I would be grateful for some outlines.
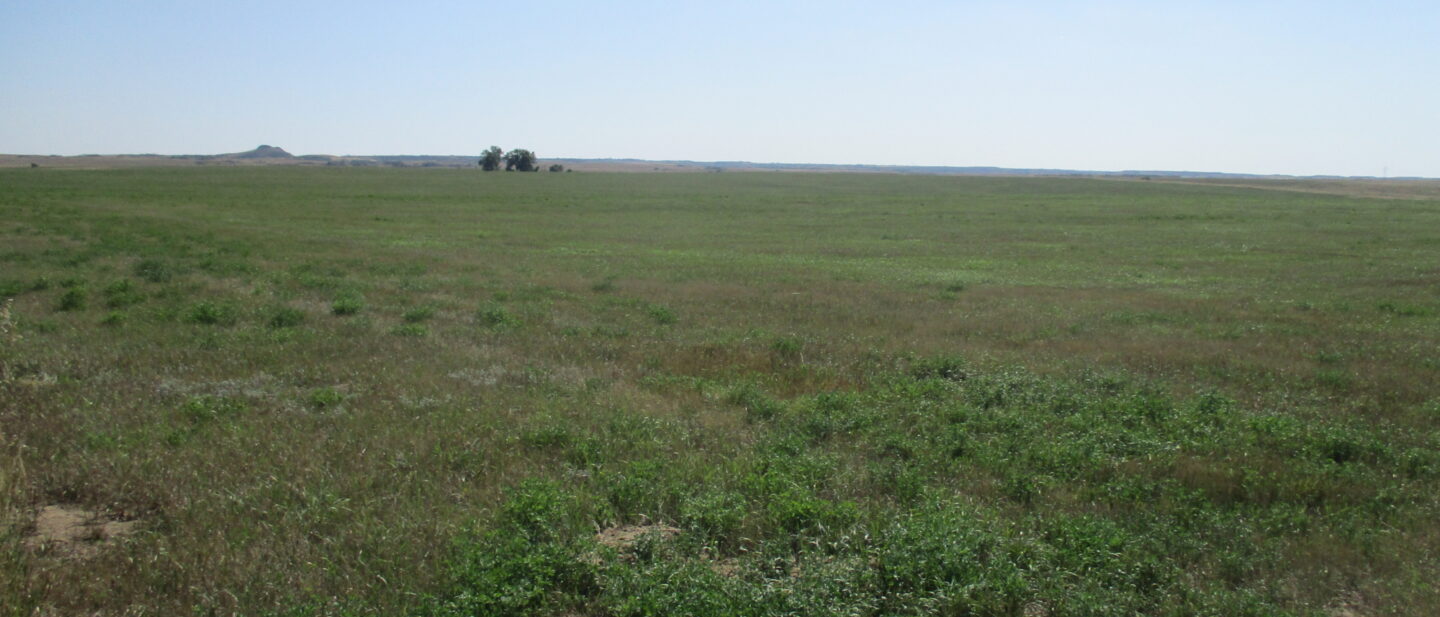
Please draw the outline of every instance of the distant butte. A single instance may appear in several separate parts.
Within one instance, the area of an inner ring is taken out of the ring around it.
[[[261,145],[254,149],[246,152],[220,155],[227,158],[251,159],[274,158],[293,158],[293,155],[289,153],[282,148],[268,145]]]

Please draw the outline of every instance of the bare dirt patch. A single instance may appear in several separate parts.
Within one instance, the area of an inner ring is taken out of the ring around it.
[[[75,506],[49,505],[40,509],[34,520],[34,531],[23,540],[26,547],[35,551],[48,551],[59,556],[69,558],[86,558],[94,555],[107,544],[134,533],[138,530],[139,520],[125,521],[110,519],[91,511]]]
[[[1374,613],[1367,608],[1364,598],[1359,593],[1352,590],[1343,592],[1326,608],[1325,615],[1329,617],[1363,617]]]
[[[598,532],[594,538],[597,544],[614,550],[623,561],[634,561],[636,557],[635,552],[640,541],[648,537],[663,540],[673,538],[681,533],[680,529],[662,524],[649,524],[645,525],[624,525],[607,528]],[[594,555],[590,558],[598,565],[601,559],[600,555]]]
[[[595,541],[601,545],[615,549],[623,554],[631,552],[639,541],[648,535],[653,534],[665,539],[680,535],[681,529],[662,524],[650,524],[648,525],[630,525],[618,526],[605,529],[596,534]]]

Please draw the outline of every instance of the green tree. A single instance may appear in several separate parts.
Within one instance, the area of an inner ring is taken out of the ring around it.
[[[533,152],[523,149],[514,149],[504,155],[506,171],[518,170],[523,172],[537,171],[537,157]]]
[[[479,164],[484,171],[494,171],[498,169],[505,157],[501,148],[497,146],[493,146],[483,152],[479,161]]]

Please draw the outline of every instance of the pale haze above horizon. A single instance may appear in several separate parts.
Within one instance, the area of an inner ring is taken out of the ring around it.
[[[1097,170],[1177,170],[1270,174],[1440,177],[1440,4],[1429,2],[565,2],[111,2],[61,1],[0,3],[0,152],[12,154],[215,154],[274,144],[296,154],[373,155],[392,154],[475,155],[490,145],[535,150],[540,157],[1013,167]]]

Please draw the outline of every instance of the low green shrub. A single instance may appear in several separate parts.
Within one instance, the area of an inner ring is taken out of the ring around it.
[[[391,334],[396,336],[409,337],[424,337],[428,335],[428,329],[424,324],[412,323],[404,323],[398,325],[391,329]]]
[[[114,309],[127,307],[143,302],[145,297],[129,279],[119,279],[106,286],[103,291],[106,307]]]
[[[277,307],[271,311],[270,315],[267,321],[267,325],[272,328],[279,329],[296,327],[302,324],[305,320],[306,314],[299,309],[291,307]]]
[[[62,293],[55,306],[55,310],[61,312],[82,310],[86,308],[88,301],[88,295],[84,289],[80,287],[71,287]]]
[[[362,298],[357,295],[343,295],[338,297],[332,302],[331,309],[332,314],[336,316],[348,316],[357,314],[362,310],[364,306]]]
[[[785,408],[783,404],[770,396],[757,386],[750,383],[745,383],[730,392],[728,399],[730,403],[740,406],[745,410],[747,420],[756,421],[763,421],[772,419],[783,412]]]
[[[435,315],[435,307],[427,306],[420,306],[409,309],[402,314],[402,319],[408,323],[420,323],[428,320]]]
[[[345,397],[341,392],[331,387],[322,387],[311,390],[305,399],[311,408],[321,410],[335,407],[344,401]]]
[[[664,325],[671,325],[678,322],[678,317],[671,309],[665,306],[656,304],[652,304],[647,307],[646,312],[657,324]]]
[[[478,310],[476,316],[477,320],[482,327],[493,329],[502,329],[511,328],[519,325],[519,320],[502,306],[496,304],[492,304],[483,307]]]
[[[229,304],[206,301],[202,301],[192,305],[185,314],[185,319],[192,323],[207,325],[219,325],[226,326],[233,325],[237,320],[237,310]]]
[[[150,283],[164,283],[173,279],[176,273],[174,267],[167,263],[156,259],[144,259],[133,265],[133,271],[136,276]]]

